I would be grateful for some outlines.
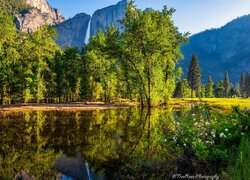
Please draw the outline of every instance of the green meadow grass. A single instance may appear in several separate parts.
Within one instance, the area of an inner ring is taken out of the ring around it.
[[[178,107],[182,106],[193,105],[202,103],[206,103],[215,108],[221,109],[224,110],[230,110],[232,106],[239,106],[244,109],[246,108],[250,108],[250,98],[246,99],[238,98],[199,98],[183,98],[177,99],[179,98],[174,98],[169,102],[169,106],[170,105]]]

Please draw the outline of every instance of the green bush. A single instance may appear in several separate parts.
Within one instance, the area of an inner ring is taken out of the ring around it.
[[[246,110],[242,110],[238,107],[233,107],[232,112],[226,115],[220,113],[212,110],[208,105],[204,104],[194,108],[191,113],[181,119],[177,119],[176,125],[172,132],[166,136],[167,138],[174,142],[178,147],[182,147],[185,149],[191,149],[199,160],[205,162],[219,162],[222,164],[227,164],[231,156],[230,152],[237,149],[241,139],[249,136],[250,118],[250,111]]]

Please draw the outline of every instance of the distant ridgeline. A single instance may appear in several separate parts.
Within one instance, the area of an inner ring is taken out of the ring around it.
[[[194,53],[198,56],[201,69],[202,79],[203,83],[205,83],[209,75],[211,75],[213,80],[217,82],[224,77],[224,72],[228,71],[231,82],[235,83],[239,81],[241,72],[245,73],[250,71],[250,40],[249,36],[250,28],[250,15],[246,15],[236,19],[230,22],[224,26],[218,29],[214,29],[205,31],[197,34],[190,37],[190,42],[186,45],[182,47],[182,52],[185,57],[181,64],[186,75],[192,54]]]

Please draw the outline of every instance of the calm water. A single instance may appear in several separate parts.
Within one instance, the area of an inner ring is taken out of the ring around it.
[[[188,111],[181,111],[177,112],[169,108],[163,110],[155,109],[150,112],[133,108],[131,109],[126,109],[91,111],[68,112],[58,111],[43,111],[31,112],[0,114],[0,179],[13,179],[17,173],[21,170],[29,172],[38,179],[53,179],[56,175],[55,164],[60,157],[74,158],[79,157],[86,160],[91,168],[97,172],[97,176],[104,176],[109,179],[122,179],[154,177],[159,177],[159,173],[163,177],[168,176],[171,172],[173,167],[173,163],[179,153],[173,151],[172,147],[166,142],[164,136],[178,118]]]

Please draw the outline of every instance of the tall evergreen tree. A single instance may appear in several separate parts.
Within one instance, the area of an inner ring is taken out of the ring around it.
[[[205,97],[208,98],[213,98],[214,96],[214,88],[213,90],[214,82],[212,80],[211,76],[209,76],[208,79],[207,86],[205,88]]]
[[[193,93],[196,92],[197,94],[201,87],[201,75],[198,59],[196,55],[194,54],[193,53],[190,65],[188,71],[188,75],[187,80],[188,78],[189,85],[192,91],[191,93],[191,97],[193,97]]]
[[[223,84],[224,88],[224,96],[227,97],[229,96],[229,93],[231,86],[229,78],[228,72],[225,72]]]
[[[215,96],[216,98],[220,98],[224,97],[224,94],[225,90],[224,89],[224,85],[223,80],[221,80],[216,84],[214,86],[214,90]]]
[[[239,87],[240,85],[240,91],[241,97],[244,97],[245,91],[245,77],[243,73],[241,73],[240,78],[240,82]]]
[[[245,78],[245,85],[246,97],[249,98],[250,96],[250,73],[246,73]]]

